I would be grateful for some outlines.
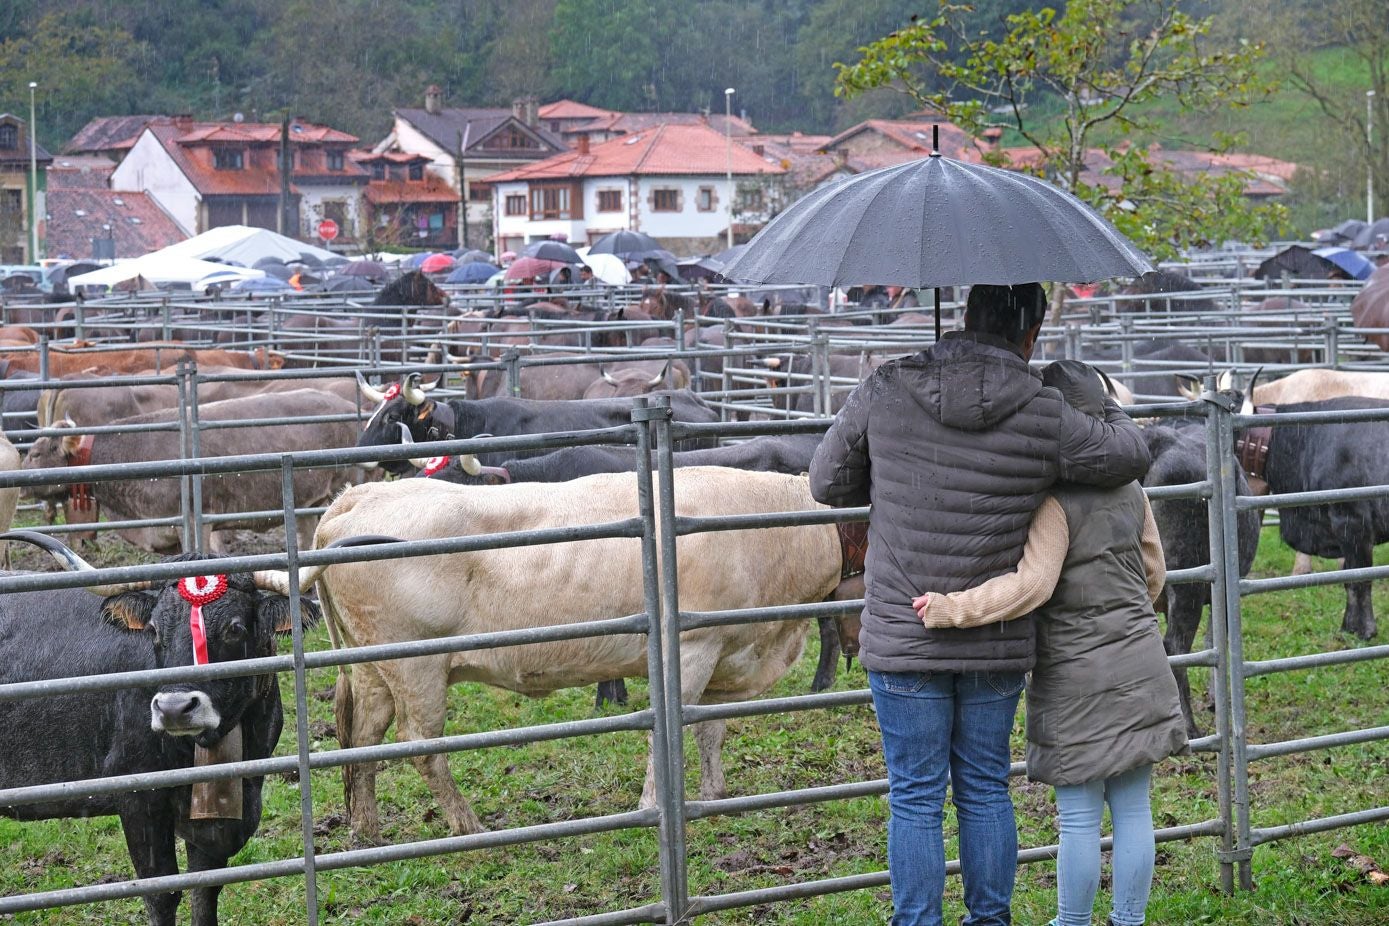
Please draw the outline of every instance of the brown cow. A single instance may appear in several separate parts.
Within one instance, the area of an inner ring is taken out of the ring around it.
[[[49,376],[54,377],[74,376],[85,373],[95,375],[134,374],[148,371],[169,372],[182,360],[195,361],[201,366],[233,367],[239,369],[279,369],[284,358],[276,352],[260,348],[253,352],[190,348],[175,342],[126,347],[116,350],[91,350],[88,342],[74,342],[71,346],[49,347]],[[39,354],[35,351],[0,351],[0,360],[9,361],[9,371],[39,372]]]

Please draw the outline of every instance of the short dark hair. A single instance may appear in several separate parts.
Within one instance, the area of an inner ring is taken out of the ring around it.
[[[1045,318],[1047,301],[1041,284],[1033,282],[1010,286],[1006,285],[980,284],[971,287],[967,302],[965,321],[965,330],[993,335],[1015,344],[1021,344],[1027,332]]]

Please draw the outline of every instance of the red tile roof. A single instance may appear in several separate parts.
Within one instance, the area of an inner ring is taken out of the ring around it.
[[[1298,168],[1297,164],[1259,155],[1168,149],[1154,144],[1150,149],[1150,157],[1178,175],[1208,173],[1219,175],[1242,171],[1255,175],[1245,180],[1244,193],[1249,196],[1280,196],[1287,192],[1287,183]],[[1087,149],[1081,180],[1085,183],[1117,190],[1120,184],[1119,179],[1105,172],[1113,163],[1101,148]],[[1019,169],[1035,169],[1041,165],[1041,155],[1036,147],[1001,148],[1012,166]]]
[[[368,202],[374,205],[405,203],[459,203],[459,195],[445,181],[431,174],[426,174],[424,181],[404,181],[398,180],[372,181],[364,188],[364,195]]]
[[[279,143],[281,125],[272,123],[232,123],[198,123],[178,140],[184,144],[195,144],[201,142],[254,144]],[[293,121],[290,126],[290,141],[307,144],[353,144],[360,140],[356,137],[323,125]]]
[[[72,137],[64,147],[64,152],[77,153],[90,152],[125,151],[133,145],[149,122],[163,117],[156,115],[126,115],[94,118],[90,121]]]
[[[727,169],[726,136],[705,125],[663,125],[591,146],[588,154],[574,150],[522,167],[488,177],[488,183],[548,179],[645,175],[723,175]],[[731,144],[732,173],[740,175],[784,173],[783,168],[773,159],[757,155],[748,147],[753,141],[745,138]]]
[[[109,189],[111,175],[116,166],[114,162],[100,155],[61,155],[56,157],[47,170],[47,190],[52,191],[62,189]]]
[[[725,116],[721,113],[711,113],[707,116],[702,113],[627,113],[615,112],[586,123],[579,124],[563,130],[561,134],[568,136],[597,132],[630,134],[663,125],[703,125],[713,129],[720,134],[724,133]],[[747,121],[734,115],[728,122],[731,135],[736,136],[747,136],[756,134],[755,128]]]
[[[594,119],[618,115],[616,112],[595,107],[569,99],[564,99],[543,105],[538,109],[538,116],[542,119],[570,119],[585,118]]]
[[[932,149],[932,126],[939,127],[940,152],[944,157],[975,163],[982,161],[981,151],[987,149],[987,143],[979,141],[959,127],[942,119],[913,121],[871,119],[856,125],[829,140],[824,146],[824,150],[833,151],[850,139],[865,132],[874,132],[894,142],[902,150],[898,156],[883,152],[876,157],[877,166],[888,166],[929,155]]]
[[[48,254],[84,258],[92,256],[91,239],[111,237],[115,242],[115,256],[119,258],[136,257],[184,240],[188,237],[149,195],[140,192],[54,187],[50,185],[46,196],[45,249]]]

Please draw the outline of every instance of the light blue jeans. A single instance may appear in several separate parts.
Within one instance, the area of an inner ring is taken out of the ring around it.
[[[1100,827],[1105,804],[1109,804],[1113,828],[1111,921],[1118,926],[1142,926],[1154,870],[1155,848],[1149,797],[1151,766],[1146,764],[1114,777],[1072,786],[1055,787],[1060,829],[1058,862],[1058,913],[1053,926],[1090,926],[1094,901],[1100,882]]]

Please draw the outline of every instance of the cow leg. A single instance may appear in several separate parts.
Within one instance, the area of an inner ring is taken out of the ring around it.
[[[157,805],[142,805],[120,816],[129,854],[138,878],[146,878],[173,875],[179,873],[174,838],[174,822],[167,808]],[[174,926],[181,893],[174,892],[143,897],[151,926]]]
[[[721,656],[717,646],[702,647],[682,641],[681,662],[681,704],[699,703]],[[713,799],[723,795],[724,779],[720,752],[716,749],[712,755],[706,755],[703,748],[710,742],[720,747],[723,739],[722,721],[718,723],[719,730],[707,740],[699,738],[704,734],[697,728],[707,726],[707,722],[695,725],[697,741],[701,748],[701,799]],[[639,808],[648,809],[656,806],[655,749],[649,753],[648,767]],[[673,744],[673,748],[683,749],[683,741]],[[709,785],[717,786],[717,791],[711,790]],[[658,684],[658,680],[652,680],[652,684]]]
[[[727,791],[721,754],[726,732],[726,722],[721,720],[703,722],[693,725],[693,731],[700,759],[700,800],[718,800],[727,796]]]
[[[373,663],[363,663],[351,668],[341,667],[335,695],[335,714],[340,746],[344,748],[380,745],[395,714],[393,696]],[[382,842],[376,788],[378,762],[342,766],[345,805],[348,812],[351,833],[356,840],[372,844]]]
[[[1167,631],[1164,638],[1164,645],[1168,656],[1183,655],[1190,653],[1201,619],[1208,594],[1204,588],[1194,585],[1184,584],[1171,586],[1166,589],[1167,603]],[[1182,711],[1185,718],[1189,738],[1195,738],[1201,736],[1201,729],[1194,720],[1187,672],[1186,668],[1172,668],[1179,692]]]
[[[623,705],[628,704],[628,696],[624,679],[618,679],[600,682],[597,687],[595,703],[595,707],[600,710],[608,703]]]
[[[1311,574],[1314,570],[1311,554],[1296,552],[1294,564],[1291,575],[1297,576]]]
[[[838,659],[841,653],[841,647],[836,619],[832,617],[820,617],[818,621],[820,640],[820,650],[817,668],[812,684],[812,691],[817,692],[826,690],[833,686],[836,676]]]
[[[395,699],[397,714],[397,739],[401,741],[429,739],[442,736],[446,719],[449,655],[437,657],[423,657],[400,661],[399,673],[385,673]],[[444,813],[451,833],[456,836],[484,832],[485,828],[462,794],[451,774],[445,754],[413,757],[412,762],[431,790]],[[393,680],[411,679],[405,690]]]
[[[1367,641],[1376,635],[1377,627],[1372,604],[1371,581],[1349,583],[1345,585],[1347,599],[1342,629],[1344,633],[1352,634]],[[1367,568],[1373,565],[1373,546],[1368,535],[1363,534],[1343,541],[1342,549],[1345,554],[1345,566],[1349,569]]]
[[[205,887],[190,890],[190,899],[193,926],[218,926],[218,902],[222,886]],[[190,842],[187,844],[188,872],[220,869],[225,867],[229,857],[219,853],[210,853]]]

